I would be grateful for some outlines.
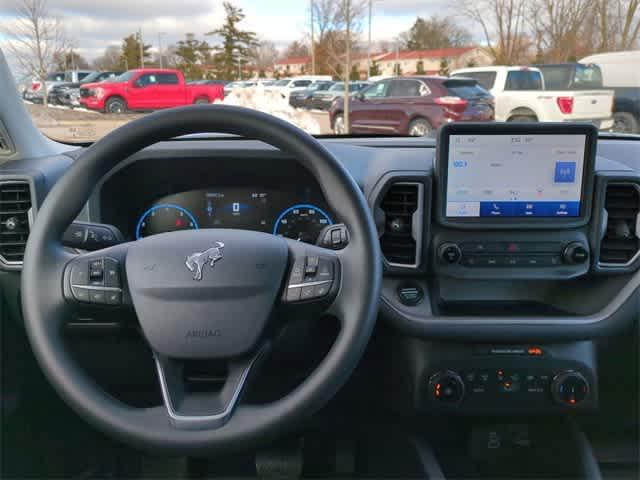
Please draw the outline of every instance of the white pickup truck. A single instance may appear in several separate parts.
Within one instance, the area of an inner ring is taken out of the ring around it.
[[[493,67],[477,67],[454,70],[451,74],[452,77],[465,77],[475,79],[495,97],[495,121],[579,122],[590,122],[601,130],[610,130],[613,125],[613,110],[614,92],[610,90],[546,90],[543,75],[539,69],[530,67],[517,67],[497,66]]]

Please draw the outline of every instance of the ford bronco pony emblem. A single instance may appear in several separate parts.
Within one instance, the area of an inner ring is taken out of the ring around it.
[[[214,267],[215,262],[219,260],[223,257],[223,253],[224,243],[220,242],[216,242],[214,247],[209,248],[203,252],[196,252],[188,256],[187,256],[185,264],[189,271],[194,272],[193,280],[200,281],[203,277],[203,268],[207,263],[212,267]]]

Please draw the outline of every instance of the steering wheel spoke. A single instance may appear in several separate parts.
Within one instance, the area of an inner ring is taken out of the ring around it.
[[[98,251],[76,256],[67,264],[64,271],[63,291],[66,302],[77,307],[115,308],[132,306],[131,297],[128,289],[124,265],[129,244],[121,244],[116,246]]]
[[[265,357],[270,345],[266,342],[253,353],[227,360],[226,377],[218,380],[222,381],[222,386],[214,391],[206,391],[206,389],[194,389],[189,386],[194,381],[189,379],[185,369],[186,361],[167,357],[155,352],[154,357],[164,405],[170,422],[177,430],[212,430],[220,428],[226,424],[232,416],[250,379],[257,369],[261,360]]]

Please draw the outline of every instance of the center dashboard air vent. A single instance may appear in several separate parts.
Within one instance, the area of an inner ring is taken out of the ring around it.
[[[606,232],[601,242],[599,262],[601,266],[613,266],[617,267],[629,265],[634,261],[640,249],[640,243],[638,225],[640,210],[640,185],[629,183],[611,183],[606,186],[605,209],[607,213],[607,223]]]
[[[13,265],[18,265],[22,263],[26,244],[30,229],[30,219],[32,204],[30,186],[27,181],[0,181],[0,264]]]
[[[423,184],[411,182],[398,182],[391,185],[381,199],[380,208],[384,214],[384,226],[380,240],[381,250],[388,263],[392,266],[407,267],[417,267],[420,255],[422,228],[422,210]]]

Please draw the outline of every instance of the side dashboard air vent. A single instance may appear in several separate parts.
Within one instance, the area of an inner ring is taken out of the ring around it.
[[[606,186],[605,209],[607,213],[607,225],[605,234],[601,242],[599,264],[605,266],[624,266],[633,262],[640,249],[640,243],[638,227],[638,216],[640,212],[640,185],[629,183],[611,183]]]
[[[25,248],[30,229],[30,220],[32,203],[29,183],[22,181],[0,181],[0,263],[11,265],[20,264],[23,260]]]
[[[14,153],[14,150],[7,133],[0,123],[0,156],[8,156]]]
[[[422,183],[398,182],[391,185],[384,195],[380,203],[380,209],[385,213],[384,226],[380,239],[382,252],[389,264],[393,266],[410,267],[417,267],[419,262],[422,230],[422,209],[423,187]]]

